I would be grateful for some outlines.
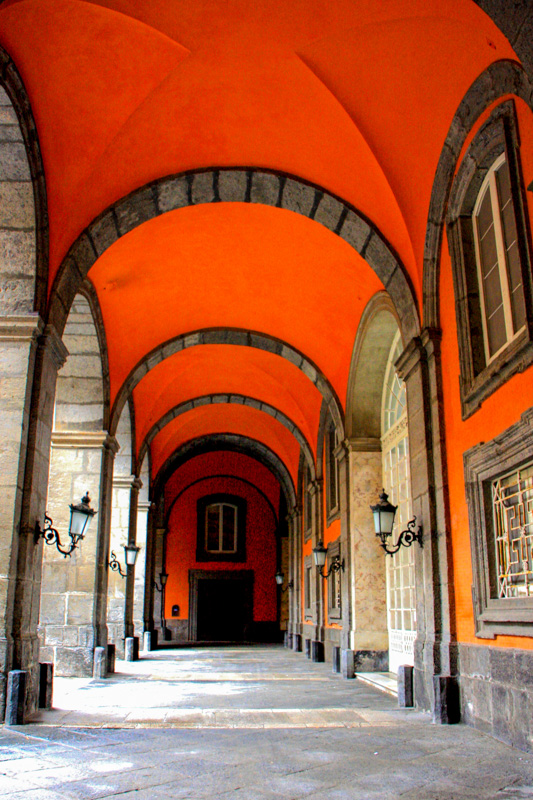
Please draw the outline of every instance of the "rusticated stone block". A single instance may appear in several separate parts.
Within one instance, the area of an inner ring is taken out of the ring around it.
[[[280,190],[280,180],[278,176],[273,174],[257,172],[253,174],[251,192],[251,202],[256,203],[260,203],[273,206],[277,206]]]
[[[114,217],[111,212],[107,212],[89,228],[89,233],[95,248],[97,255],[99,256],[118,239],[119,235],[116,226]]]
[[[218,185],[219,197],[222,202],[244,202],[246,193],[247,181],[247,175],[245,171],[239,170],[222,170],[219,174]]]
[[[213,172],[209,171],[210,172],[198,173],[193,176],[191,193],[193,204],[211,203],[214,199]]]
[[[329,229],[335,231],[339,223],[342,214],[345,209],[344,204],[329,195],[325,194],[322,198],[314,217],[315,220]]]
[[[29,181],[31,178],[25,147],[23,143],[13,142],[8,143],[4,143],[2,147],[2,157],[0,160],[0,181],[4,180],[11,181]]]
[[[165,213],[176,209],[185,207],[189,205],[188,194],[188,183],[185,175],[165,181],[158,185],[157,189],[158,199],[158,203],[161,213]]]
[[[316,192],[314,188],[298,182],[289,178],[284,184],[282,208],[290,210],[305,216],[309,216],[314,206]]]
[[[364,246],[367,241],[370,234],[370,227],[366,221],[350,210],[347,215],[341,231],[340,236],[348,243],[360,254]]]
[[[93,653],[92,649],[83,647],[72,648],[62,647],[55,648],[55,674],[64,677],[88,677],[92,676],[93,670]]]
[[[122,236],[143,223],[153,218],[157,215],[152,188],[149,186],[142,189],[115,205],[115,210],[119,232]]]
[[[33,228],[35,224],[34,212],[33,191],[31,182],[16,182],[12,183],[0,182],[0,227],[5,227],[16,229]]]

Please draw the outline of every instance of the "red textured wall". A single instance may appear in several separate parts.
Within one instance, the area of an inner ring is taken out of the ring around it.
[[[263,491],[272,503],[275,513],[279,515],[279,484],[266,469],[249,457],[231,453],[212,453],[191,460],[173,476],[165,494],[166,507],[171,509],[167,525],[167,545],[166,568],[168,575],[165,616],[171,618],[172,604],[180,605],[180,619],[188,618],[189,590],[188,574],[190,569],[218,570],[231,570],[250,569],[254,571],[254,622],[277,621],[277,596],[275,580],[276,567],[276,519],[268,502],[259,490]],[[196,562],[197,526],[197,500],[211,493],[228,493],[244,498],[247,504],[246,547],[246,562],[219,561],[215,562]],[[232,472],[235,477],[208,477],[213,474],[222,476]]]

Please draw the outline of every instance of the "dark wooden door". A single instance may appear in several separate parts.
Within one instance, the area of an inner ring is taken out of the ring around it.
[[[249,605],[245,600],[247,593],[247,582],[237,578],[233,580],[212,578],[198,581],[197,586],[197,640],[202,641],[243,641],[251,621]]]

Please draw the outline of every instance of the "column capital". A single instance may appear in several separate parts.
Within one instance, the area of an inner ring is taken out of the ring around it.
[[[30,341],[34,340],[43,333],[45,326],[41,317],[37,314],[30,314],[26,315],[9,315],[0,317],[0,341],[13,342],[17,342]]]
[[[352,438],[346,438],[343,443],[348,453],[359,452],[381,452],[381,440],[377,437],[354,437]]]
[[[103,449],[111,453],[113,457],[116,455],[120,448],[120,446],[115,436],[107,434],[105,439],[103,443]]]
[[[108,435],[106,431],[53,431],[51,438],[52,447],[61,448],[91,448],[100,449],[105,445]]]
[[[420,336],[416,336],[411,339],[395,363],[395,367],[398,374],[403,381],[407,381],[414,369],[423,361],[427,361],[427,354]]]

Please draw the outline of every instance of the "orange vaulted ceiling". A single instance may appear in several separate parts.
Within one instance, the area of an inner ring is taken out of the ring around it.
[[[316,447],[322,397],[316,387],[296,366],[277,355],[249,347],[225,345],[205,345],[186,349],[166,359],[155,367],[142,379],[133,392],[137,451],[151,427],[173,408],[191,399],[214,394],[226,394],[243,395],[260,401],[276,408],[287,416],[301,431],[314,451]]]
[[[265,413],[250,407],[227,404],[217,404],[195,408],[170,422],[154,439],[151,446],[151,457],[152,475],[155,480],[161,468],[172,454],[182,445],[199,437],[211,434],[226,433],[240,435],[260,442],[270,448],[286,466],[296,487],[297,483],[300,449],[299,444],[289,431],[277,420]]]
[[[173,474],[165,485],[166,509],[170,508],[172,501],[183,491],[200,478],[229,475],[249,481],[265,493],[277,512],[279,511],[280,485],[277,479],[265,466],[255,459],[242,453],[227,451],[215,451],[199,455],[182,464]]]
[[[416,290],[420,294],[420,264],[430,190],[438,158],[452,117],[467,88],[493,60],[516,57],[507,40],[472,0],[335,0],[334,4],[316,0],[180,0],[108,0],[100,3],[77,0],[8,0],[0,7],[0,43],[14,59],[26,86],[37,124],[46,173],[50,220],[51,276],[75,238],[103,208],[150,180],[188,169],[213,166],[260,166],[289,172],[321,185],[356,206],[380,228],[410,270]]]
[[[312,360],[331,382],[343,404],[357,323],[367,302],[383,286],[375,274],[350,245],[319,224],[290,211],[264,206],[239,203],[220,203],[179,209],[156,218],[129,232],[102,255],[88,273],[100,300],[107,338],[112,401],[133,367],[152,349],[178,335],[209,327],[228,327],[258,331],[284,340]]]

